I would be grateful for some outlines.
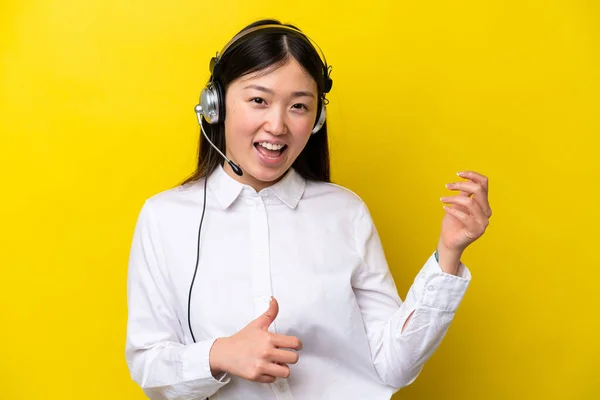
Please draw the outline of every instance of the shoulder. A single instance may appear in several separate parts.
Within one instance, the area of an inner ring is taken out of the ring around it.
[[[304,197],[309,201],[319,202],[322,207],[329,208],[347,213],[353,216],[364,213],[367,209],[366,204],[358,194],[347,188],[338,184],[332,183],[311,181],[307,181],[307,183]]]
[[[148,212],[154,216],[159,217],[171,217],[175,214],[184,213],[191,208],[194,209],[202,205],[204,188],[204,178],[198,181],[178,186],[155,193],[146,199],[142,207],[142,212]]]

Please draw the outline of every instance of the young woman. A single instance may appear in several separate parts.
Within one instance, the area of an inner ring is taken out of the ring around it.
[[[470,170],[460,176],[467,179],[448,186],[460,195],[442,199],[448,205],[437,246],[418,274],[404,301],[400,298],[386,262],[378,234],[365,204],[351,191],[330,183],[325,97],[332,85],[326,61],[309,38],[292,26],[265,19],[244,28],[211,63],[211,79],[196,110],[202,128],[197,172],[182,184],[151,197],[141,209],[134,234],[128,273],[128,317],[126,355],[131,375],[150,399],[389,399],[394,392],[414,381],[444,336],[471,280],[470,271],[459,261],[466,247],[484,233],[491,215],[487,194],[487,178]]]

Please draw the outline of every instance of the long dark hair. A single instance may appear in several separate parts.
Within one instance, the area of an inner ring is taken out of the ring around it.
[[[313,78],[317,84],[319,101],[317,110],[320,110],[324,95],[324,77],[323,64],[317,51],[306,39],[291,31],[281,32],[266,31],[241,39],[240,43],[230,50],[226,51],[219,62],[220,66],[218,80],[225,94],[230,83],[239,77],[271,67],[284,64],[292,56]],[[302,152],[298,156],[292,166],[305,179],[317,181],[330,182],[330,164],[327,131],[327,121],[317,134],[311,136]],[[197,168],[193,174],[183,181],[181,185],[196,181],[212,173],[223,161],[222,157],[213,149],[204,136],[200,133]],[[205,129],[213,143],[225,154],[225,131],[223,123],[212,125],[204,122]],[[257,21],[243,28],[239,33],[256,26],[271,24],[282,25],[278,20],[266,19]],[[284,25],[298,29],[289,23]]]

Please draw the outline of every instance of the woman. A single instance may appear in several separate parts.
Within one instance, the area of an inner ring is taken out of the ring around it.
[[[325,96],[331,87],[330,70],[309,39],[292,26],[265,19],[244,28],[211,63],[211,79],[196,109],[202,129],[197,172],[181,185],[148,198],[140,212],[131,249],[128,280],[129,311],[126,356],[132,376],[150,399],[343,399],[389,399],[394,392],[416,380],[425,362],[439,345],[470,282],[470,271],[459,261],[466,247],[485,232],[491,212],[487,197],[487,178],[475,172],[464,172],[465,179],[448,187],[461,193],[442,200],[448,204],[438,245],[415,279],[404,302],[399,297],[368,209],[357,195],[330,182]]]

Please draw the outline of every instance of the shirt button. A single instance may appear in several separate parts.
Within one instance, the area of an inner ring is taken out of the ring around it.
[[[430,286],[432,285],[428,286],[428,290],[431,292],[435,290],[434,286]]]

